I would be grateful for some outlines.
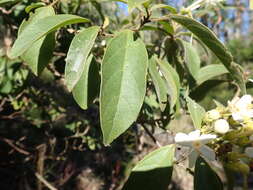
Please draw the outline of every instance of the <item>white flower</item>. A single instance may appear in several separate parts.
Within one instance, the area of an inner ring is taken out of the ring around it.
[[[235,98],[230,102],[228,102],[228,105],[232,114],[233,119],[236,121],[242,122],[243,121],[246,119],[248,119],[253,117],[253,110],[252,101],[253,99],[251,95],[245,95],[240,98]]]
[[[177,133],[175,137],[175,143],[179,144],[180,145],[190,147],[191,151],[190,155],[189,156],[190,161],[189,165],[191,165],[188,167],[192,167],[194,164],[198,155],[200,154],[208,159],[212,161],[215,160],[215,154],[213,150],[207,146],[205,145],[217,137],[216,135],[206,134],[201,135],[200,132],[200,130],[196,130],[189,133],[190,134],[181,133]]]
[[[228,132],[229,130],[229,126],[228,122],[224,119],[220,119],[216,121],[215,120],[214,127],[214,131],[217,133],[224,134]]]
[[[203,135],[200,134],[200,130],[196,130],[189,133],[190,134],[181,133],[177,133],[175,137],[175,142],[183,146],[188,146],[197,149],[201,147],[201,146],[206,144],[216,138],[216,135],[205,134]]]
[[[221,116],[219,111],[215,109],[214,109],[212,110],[211,110],[207,112],[208,118],[210,118],[212,120],[216,120],[220,118]]]
[[[245,149],[245,153],[248,157],[253,158],[253,147],[248,147]]]

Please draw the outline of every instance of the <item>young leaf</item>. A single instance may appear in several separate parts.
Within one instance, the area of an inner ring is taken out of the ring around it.
[[[193,123],[195,128],[199,129],[201,128],[201,124],[205,114],[206,113],[204,108],[202,107],[189,97],[186,98],[187,104],[187,106],[190,113],[191,119],[192,117]]]
[[[195,80],[196,80],[200,69],[200,65],[201,61],[197,51],[189,42],[185,42],[185,40],[183,43],[185,51],[185,58],[186,66],[188,67],[189,71]]]
[[[85,68],[85,63],[88,56],[92,48],[99,31],[100,28],[98,26],[94,26],[83,30],[78,34],[75,36],[71,43],[67,56],[66,61],[65,74],[65,78],[66,84],[69,90],[71,91],[79,80]]]
[[[206,46],[210,48],[213,52],[224,64],[225,65],[229,66],[232,63],[233,59],[233,58],[231,54],[227,49],[219,40],[213,32],[209,28],[197,21],[193,19],[186,16],[176,15],[172,15],[171,18],[173,20],[187,28],[189,30],[201,40],[205,43]]]
[[[93,56],[91,54],[87,59],[84,64],[84,69],[80,79],[79,80],[73,90],[73,96],[75,100],[82,109],[87,109],[89,103],[93,101],[96,95],[97,90],[98,92],[99,83],[99,79],[98,70],[96,67],[95,62],[92,62],[92,60]]]
[[[174,145],[169,145],[160,148],[150,153],[141,160],[133,169],[128,180],[125,184],[123,188],[123,190],[136,190],[143,189],[144,186],[146,190],[164,190],[168,189],[168,186],[170,183],[173,167],[173,161],[174,157],[175,147]]]
[[[37,8],[45,6],[45,3],[43,2],[36,2],[38,3],[33,3],[25,8],[25,12],[28,13]]]
[[[172,167],[173,163],[174,154],[175,150],[175,146],[173,145],[169,145],[160,148],[150,153],[141,160],[132,170],[133,171],[145,171],[152,170],[158,168]]]
[[[177,73],[174,69],[168,62],[157,59],[156,60],[163,75],[165,79],[167,86],[167,91],[170,97],[170,109],[171,109],[176,105],[177,101],[179,98],[180,82],[179,77]]]
[[[201,40],[213,53],[217,56],[227,69],[238,84],[244,94],[246,93],[246,89],[245,84],[243,77],[243,73],[239,65],[233,62],[233,58],[231,54],[227,49],[219,40],[216,36],[209,28],[197,21],[193,19],[186,16],[176,15],[171,15],[171,19],[185,27],[189,30]]]
[[[66,14],[61,14],[63,15],[58,15],[50,16],[43,18],[32,24],[26,27],[25,32],[21,32],[23,33],[18,37],[13,46],[10,53],[10,58],[15,58],[23,54],[32,44],[46,35],[56,30],[61,27],[71,24],[79,23],[84,22],[89,22],[89,20],[78,16]]]
[[[3,4],[4,4],[7,3],[5,4],[10,3],[15,3],[19,1],[22,1],[20,0],[0,0],[0,5]]]
[[[45,36],[33,43],[21,57],[28,65],[35,75],[37,75],[41,73],[45,67],[49,62],[51,58],[55,44],[54,33],[51,33],[46,36]],[[27,27],[32,24],[45,17],[55,15],[54,9],[50,6],[45,7],[39,8],[35,10],[35,13],[31,13],[28,21],[24,20],[19,28],[18,36],[19,34],[19,36],[24,32],[25,32]]]
[[[223,184],[219,177],[215,172],[208,164],[203,158],[199,157],[196,162],[194,176],[194,190],[204,190],[202,189],[209,190],[223,190]]]
[[[128,1],[128,7],[130,13],[134,8],[136,8],[149,1],[151,0],[128,0],[127,3]]]
[[[154,57],[152,57],[149,62],[149,72],[153,82],[157,95],[160,107],[162,111],[164,111],[166,107],[167,101],[167,88],[166,84],[164,80],[159,73],[159,71],[157,69],[156,61]]]
[[[212,65],[208,65],[204,67],[203,67],[200,69],[198,74],[196,78],[197,84],[199,85],[206,81],[211,79],[212,78],[216,77],[220,75],[228,73],[228,71],[225,67],[225,66],[218,64],[214,64]]]
[[[133,32],[127,30],[120,33],[114,38],[110,42],[107,48],[103,59],[102,68],[102,78],[100,96],[100,118],[104,141],[105,145],[110,143],[127,129],[136,119],[143,103],[146,89],[146,79],[148,63],[148,57],[145,45],[142,41],[139,40],[133,41]]]
[[[154,4],[156,5],[152,6],[150,10],[153,11],[157,9],[166,9],[170,12],[176,14],[177,13],[177,9],[171,6],[164,4]]]

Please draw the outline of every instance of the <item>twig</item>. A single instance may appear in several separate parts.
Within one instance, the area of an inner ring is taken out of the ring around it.
[[[35,175],[48,189],[53,190],[58,190],[53,186],[42,176],[36,172]]]
[[[2,7],[0,7],[0,11],[4,14],[8,15],[12,13],[13,10],[12,9],[8,10],[7,10]]]
[[[142,126],[146,132],[149,136],[154,142],[158,147],[163,147],[161,145],[156,139],[153,135],[146,127],[147,126],[142,125]]]
[[[46,149],[46,147],[47,149],[46,144],[42,144],[38,146],[37,149],[38,150],[37,157],[37,173],[42,176],[44,172],[44,164]],[[40,180],[38,180],[37,183],[37,188],[38,190],[42,190],[43,186],[42,188],[42,184]]]
[[[18,152],[25,155],[29,155],[31,154],[27,151],[20,148],[15,145],[14,144],[12,140],[4,138],[0,138],[0,140],[1,140],[6,143]]]

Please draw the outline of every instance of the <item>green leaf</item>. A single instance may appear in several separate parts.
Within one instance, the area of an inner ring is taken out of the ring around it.
[[[164,4],[154,4],[156,5],[152,6],[150,10],[153,11],[157,9],[166,9],[170,12],[176,14],[177,13],[177,9],[171,6]]]
[[[159,21],[158,23],[162,25],[164,30],[168,33],[170,34],[174,34],[175,31],[174,30],[172,23],[167,21],[166,22],[164,21]]]
[[[148,57],[145,45],[141,40],[133,41],[133,32],[128,30],[119,33],[115,38],[113,38],[110,42],[107,48],[103,59],[102,68],[102,79],[100,95],[100,119],[105,145],[110,143],[127,129],[136,120],[144,100],[146,88],[146,79],[148,63]]]
[[[191,43],[187,42],[184,41],[183,43],[185,50],[185,58],[186,66],[188,67],[189,71],[195,80],[196,80],[199,72],[200,68],[201,61],[197,51],[192,45]]]
[[[205,115],[205,113],[206,113],[204,108],[202,107],[189,97],[186,97],[187,105],[188,109],[190,113],[191,119],[192,117],[193,123],[195,128],[200,129],[201,127],[202,121]]]
[[[0,4],[14,3],[21,1],[22,0],[0,0]]]
[[[38,3],[33,3],[25,8],[26,13],[28,13],[35,9],[37,9],[37,8],[45,6],[45,3],[41,2],[36,2]]]
[[[179,77],[176,71],[175,70],[168,62],[164,61],[161,60],[157,58],[156,60],[163,75],[165,79],[167,86],[167,91],[170,97],[170,109],[172,110],[173,108],[176,104],[179,98],[180,82]]]
[[[215,55],[225,64],[223,65],[228,65],[228,66],[232,63],[233,59],[232,55],[231,54],[227,49],[219,40],[216,36],[213,31],[212,31],[207,27],[201,23],[193,19],[186,16],[176,15],[172,15],[171,18],[173,20],[187,28],[189,30],[201,40],[205,43],[206,46],[210,48]]]
[[[48,64],[51,58],[52,58],[53,52],[55,45],[55,33],[51,33],[37,41],[33,44],[31,46],[21,57],[28,65],[34,74],[37,75],[41,74],[44,69]]]
[[[208,164],[203,158],[199,157],[196,162],[194,176],[194,190],[204,190],[202,189],[209,190],[223,190],[223,184],[219,177],[215,172]]]
[[[227,49],[219,40],[216,36],[213,31],[212,31],[207,27],[201,23],[193,19],[186,16],[176,15],[171,15],[170,18],[176,22],[187,28],[189,30],[201,40],[213,53],[217,56],[227,69],[238,84],[245,95],[246,90],[245,83],[243,78],[243,74],[242,70],[239,65],[233,62],[233,58],[231,54]]]
[[[151,76],[153,82],[157,95],[160,107],[162,111],[164,111],[166,107],[167,101],[167,88],[166,84],[164,80],[160,75],[158,70],[157,69],[156,61],[154,57],[152,57],[149,62],[149,72]]]
[[[19,56],[23,54],[32,44],[46,35],[56,30],[61,27],[71,24],[79,23],[84,22],[89,22],[89,20],[78,16],[66,14],[61,14],[63,15],[59,15],[49,16],[45,18],[41,19],[34,23],[26,27],[25,32],[21,32],[23,33],[18,37],[13,46],[10,53],[10,58],[14,58]]]
[[[133,9],[134,9],[141,6],[143,4],[151,0],[129,0],[127,1],[128,3],[128,9],[130,13]]]
[[[88,56],[94,44],[96,38],[98,34],[100,28],[98,26],[94,26],[83,30],[78,34],[75,36],[71,43],[67,56],[66,61],[65,74],[65,78],[66,84],[69,90],[72,91],[72,90],[79,80],[85,68],[85,63]]]
[[[87,109],[89,103],[91,103],[95,98],[98,93],[97,93],[99,90],[99,84],[100,80],[99,76],[98,69],[95,64],[97,64],[96,63],[92,61],[93,57],[94,56],[90,55],[84,64],[85,65],[84,70],[81,77],[76,85],[73,90],[73,96],[75,100],[82,109]]]
[[[173,161],[174,157],[175,147],[174,145],[169,145],[160,148],[150,153],[134,167],[128,180],[125,184],[123,188],[123,190],[139,190],[144,188],[145,186],[145,190],[167,190],[170,183],[173,169]]]
[[[173,163],[175,148],[175,146],[173,145],[169,145],[160,148],[150,153],[141,160],[132,170],[133,171],[145,171],[152,170],[158,168],[172,167]]]
[[[33,43],[21,57],[28,65],[31,69],[35,75],[37,75],[41,73],[45,67],[49,62],[52,56],[53,51],[55,43],[54,33],[50,33]],[[19,29],[18,36],[22,35],[22,33],[25,33],[29,25],[31,25],[41,19],[55,14],[54,9],[50,6],[46,6],[48,7],[44,7],[36,9],[35,13],[31,13],[28,21],[24,20],[21,25]]]
[[[211,64],[213,65],[208,65],[204,67],[203,67],[200,69],[198,74],[196,78],[197,84],[199,85],[206,81],[218,76],[224,74],[228,73],[228,71],[225,67],[225,66],[218,64]]]

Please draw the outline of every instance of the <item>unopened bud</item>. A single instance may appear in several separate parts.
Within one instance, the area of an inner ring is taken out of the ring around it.
[[[207,114],[208,118],[212,120],[216,120],[220,118],[221,116],[219,111],[215,109],[208,111]]]
[[[214,126],[214,130],[216,133],[223,134],[227,133],[229,130],[229,126],[228,122],[224,119],[220,119],[216,121],[215,120]]]

